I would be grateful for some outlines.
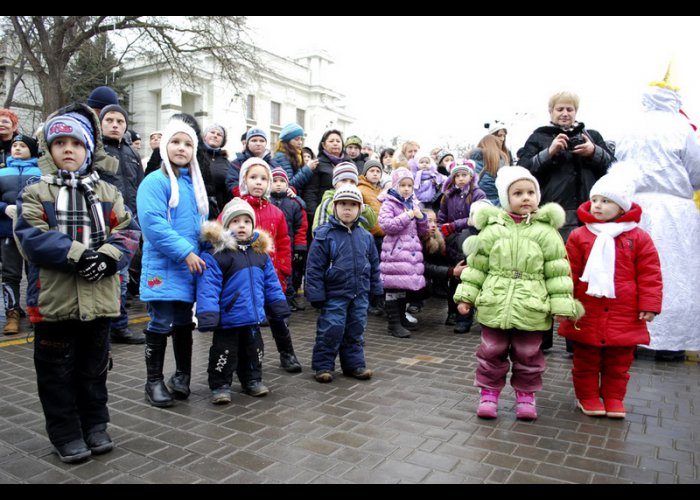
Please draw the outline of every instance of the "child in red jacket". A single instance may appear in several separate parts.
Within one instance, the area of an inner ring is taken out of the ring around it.
[[[291,242],[284,213],[270,202],[272,179],[271,167],[263,158],[251,157],[241,165],[239,183],[241,198],[251,205],[255,213],[256,229],[261,229],[270,234],[274,241],[272,250],[270,254],[283,291],[286,291],[287,279],[292,273],[292,259]],[[291,374],[301,372],[302,368],[294,352],[291,335],[289,331],[286,319],[271,316],[268,321],[280,358],[280,366]],[[260,383],[258,388],[251,380],[251,386],[246,389],[246,383],[242,382],[245,392],[253,396],[262,396],[269,392],[267,388]]]
[[[591,190],[590,199],[578,208],[577,215],[585,225],[574,230],[569,237],[566,246],[572,269],[575,297],[583,303],[586,312],[584,317],[575,322],[569,320],[561,322],[558,333],[574,343],[573,367],[572,372],[577,405],[585,415],[625,418],[624,400],[631,366],[637,344],[649,344],[650,340],[646,322],[652,321],[661,310],[662,298],[662,279],[659,256],[650,236],[638,226],[642,211],[640,206],[631,202],[630,189],[626,189],[626,179],[610,174],[598,180]]]

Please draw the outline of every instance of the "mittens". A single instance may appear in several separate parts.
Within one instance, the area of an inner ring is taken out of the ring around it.
[[[444,237],[448,236],[456,231],[456,227],[454,223],[446,223],[441,226],[440,229]]]
[[[103,253],[96,252],[92,250],[86,250],[76,265],[78,275],[84,279],[91,282],[97,281],[105,277],[114,275],[117,271],[117,263],[115,260]]]

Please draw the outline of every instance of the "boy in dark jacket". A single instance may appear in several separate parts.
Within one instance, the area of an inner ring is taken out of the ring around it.
[[[38,145],[36,140],[25,135],[18,135],[13,138],[11,149],[11,156],[7,160],[7,167],[0,169],[0,233],[2,268],[2,282],[6,316],[6,322],[3,332],[6,336],[19,333],[21,311],[20,304],[20,285],[22,277],[22,270],[26,265],[20,254],[13,236],[12,223],[16,214],[16,200],[19,193],[30,180],[41,176],[41,172],[38,166]]]
[[[287,224],[289,236],[292,246],[292,275],[287,277],[287,283],[286,294],[290,309],[293,313],[306,308],[296,301],[297,291],[300,287],[304,271],[307,252],[307,235],[308,221],[305,210],[306,206],[304,201],[289,190],[289,181],[288,176],[284,169],[277,167],[272,169],[272,188],[270,196],[271,203],[279,208],[284,214]]]
[[[379,271],[379,258],[372,235],[359,225],[361,208],[363,204],[362,194],[356,186],[348,184],[339,188],[333,196],[334,211],[327,222],[318,228],[310,248],[307,264],[305,292],[308,300],[317,308],[322,309],[317,325],[317,333],[312,358],[312,369],[316,371],[315,378],[318,382],[325,383],[332,381],[335,364],[335,357],[339,355],[341,367],[345,375],[364,380],[371,378],[373,372],[366,367],[363,347],[364,343],[363,333],[367,323],[369,296],[383,294]]]
[[[197,277],[197,317],[200,331],[214,330],[212,345],[210,349],[208,372],[213,404],[227,404],[231,402],[231,387],[233,372],[236,371],[242,384],[248,384],[252,379],[262,385],[262,360],[264,352],[260,323],[266,318],[266,308],[272,318],[283,320],[290,315],[287,303],[270,256],[271,238],[265,231],[255,229],[255,214],[251,205],[236,197],[225,206],[222,216],[223,227],[216,222],[204,223],[202,230],[202,238],[206,246],[200,257],[206,262],[206,270]]]

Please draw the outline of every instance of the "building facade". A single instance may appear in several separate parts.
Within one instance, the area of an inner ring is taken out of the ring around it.
[[[212,61],[203,59],[192,84],[183,84],[174,80],[167,67],[136,59],[125,64],[121,81],[129,86],[129,98],[130,128],[137,130],[145,140],[143,153],[148,154],[148,137],[151,132],[162,129],[172,114],[182,112],[192,114],[203,129],[214,122],[226,128],[228,137],[226,149],[232,152],[240,151],[239,136],[251,127],[259,127],[269,133],[269,149],[275,148],[281,128],[289,122],[299,123],[306,131],[306,145],[316,152],[322,133],[329,128],[336,128],[345,134],[354,119],[347,114],[342,103],[344,96],[330,88],[330,69],[333,62],[330,56],[322,51],[290,59],[257,48],[263,70],[244,93],[239,93],[219,76]]]

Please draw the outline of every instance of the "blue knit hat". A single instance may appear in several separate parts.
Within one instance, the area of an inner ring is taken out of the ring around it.
[[[304,129],[296,123],[290,123],[283,127],[280,133],[280,141],[287,142],[297,137],[305,135]]]
[[[80,168],[80,172],[84,172],[86,166],[91,164],[95,146],[94,139],[94,131],[88,119],[77,113],[71,113],[54,117],[47,121],[44,127],[44,135],[47,148],[57,139],[63,137],[70,137],[76,139],[85,146],[87,154],[84,163]]]
[[[92,108],[96,108],[100,109],[111,104],[119,104],[119,100],[115,91],[111,88],[107,86],[98,86],[90,94],[87,100],[87,105]]]
[[[246,134],[246,143],[253,137],[258,136],[263,137],[267,143],[269,141],[267,135],[262,129],[258,128],[251,128]]]

